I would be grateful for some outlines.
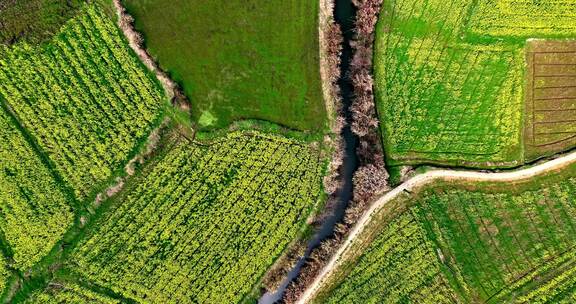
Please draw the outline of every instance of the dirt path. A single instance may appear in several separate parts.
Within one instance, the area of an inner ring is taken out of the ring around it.
[[[320,289],[325,281],[332,275],[333,271],[337,268],[353,242],[364,230],[367,224],[372,220],[372,216],[378,212],[382,207],[395,198],[405,190],[409,191],[437,180],[444,179],[450,179],[470,181],[504,182],[524,180],[532,177],[563,168],[571,164],[576,163],[576,152],[571,153],[533,167],[514,171],[499,173],[492,173],[469,171],[443,170],[435,170],[415,176],[377,199],[356,224],[342,245],[330,260],[313,282],[302,295],[297,304],[309,303]]]

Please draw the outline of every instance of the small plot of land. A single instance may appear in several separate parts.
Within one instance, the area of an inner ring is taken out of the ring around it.
[[[0,234],[5,240],[7,244],[0,244],[0,246],[10,246],[10,251],[0,249],[0,253],[7,254],[14,260],[14,268],[25,270],[30,267],[48,253],[72,223],[73,215],[69,200],[45,164],[19,129],[15,126],[14,121],[4,109],[0,107]],[[4,266],[4,260],[0,258],[0,282],[3,282]]]
[[[316,132],[324,130],[326,115],[321,90],[319,67],[318,18],[319,1],[305,0],[270,0],[266,1],[246,0],[176,0],[172,1],[158,0],[146,1],[124,0],[127,10],[135,17],[137,29],[144,34],[147,49],[172,78],[182,85],[184,92],[191,101],[193,115],[200,128],[225,128],[238,119],[256,119],[267,120],[296,129]]]
[[[413,196],[404,196],[375,215],[388,224],[375,223],[351,252],[362,252],[356,259],[350,255],[327,288],[315,302],[354,303],[375,301],[387,303],[398,303],[394,299],[414,299],[418,303],[486,302],[491,303],[572,303],[576,292],[576,208],[573,198],[576,194],[576,179],[565,176],[573,176],[574,168],[563,173],[547,177],[539,182],[532,181],[516,185],[487,184],[477,185],[440,183],[427,187]]]
[[[120,300],[114,299],[74,284],[64,283],[54,283],[56,284],[51,284],[44,290],[34,292],[23,304],[104,304],[118,304],[122,303]]]
[[[159,120],[165,100],[158,83],[146,70],[128,46],[115,24],[95,6],[91,5],[82,8],[78,16],[68,22],[50,42],[39,46],[33,46],[26,43],[19,43],[10,47],[0,47],[0,98],[16,115],[20,123],[30,134],[53,163],[58,173],[72,188],[79,199],[87,198],[113,176],[115,171],[123,166]]]
[[[49,38],[56,33],[59,29],[68,19],[72,17],[85,1],[81,0],[2,0],[0,3],[0,44],[11,44],[19,40],[26,40],[32,42],[38,42]]]
[[[399,216],[392,221],[364,253],[348,277],[337,287],[326,301],[326,303],[381,303],[384,298],[386,303],[398,303],[404,301],[411,303],[432,304],[447,303],[459,303],[459,298],[447,281],[441,270],[442,265],[438,259],[434,244],[426,234],[426,230],[417,211],[413,209]]]
[[[179,138],[168,151],[163,152],[117,197],[104,206],[102,217],[89,227],[87,234],[74,250],[68,263],[70,270],[97,284],[138,302],[165,303],[236,303],[248,297],[259,280],[285,248],[298,234],[320,195],[321,166],[318,153],[306,145],[280,137],[238,132],[219,139],[208,146],[195,145]]]
[[[534,158],[542,155],[560,152],[576,145],[576,41],[559,41],[537,40],[528,42],[527,62],[529,67],[526,75],[527,81],[526,120],[526,150],[527,158]]]
[[[446,1],[402,0],[404,1],[385,1],[377,28],[375,63],[375,76],[376,98],[381,121],[384,145],[390,164],[407,164],[430,163],[484,167],[514,166],[551,151],[557,152],[575,144],[565,140],[573,130],[569,117],[573,116],[571,105],[573,78],[564,77],[575,71],[569,55],[538,57],[537,60],[552,60],[545,65],[538,61],[534,67],[537,82],[524,92],[526,38],[559,38],[576,37],[576,26],[573,21],[576,14],[576,4],[568,1],[483,1],[459,0]],[[526,93],[536,94],[534,99],[541,103],[546,98],[565,102],[554,107],[559,113],[538,113],[529,126],[538,130],[522,132],[523,104],[528,98]],[[551,42],[547,44],[547,51],[562,53],[572,42]],[[524,144],[551,144],[565,139],[553,147],[532,150]],[[541,134],[536,138],[522,138],[522,133]]]
[[[385,2],[377,28],[375,67],[377,104],[382,125],[385,149],[390,164],[427,162],[456,164],[481,165],[490,162],[508,165],[517,164],[521,159],[521,143],[520,134],[522,97],[521,56],[517,49],[501,43],[493,44],[482,44],[463,42],[460,38],[462,26],[473,3],[467,0],[439,1],[406,0]]]

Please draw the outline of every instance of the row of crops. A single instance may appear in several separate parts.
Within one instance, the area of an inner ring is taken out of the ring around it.
[[[5,289],[7,281],[11,274],[11,273],[8,268],[8,262],[6,258],[2,255],[0,253],[0,295],[4,289]]]
[[[431,301],[435,303],[461,301],[465,302],[478,301],[493,303],[572,303],[576,297],[576,205],[573,198],[576,194],[576,178],[570,178],[563,181],[545,186],[538,190],[527,190],[517,193],[460,190],[454,186],[441,186],[433,190],[425,190],[409,203],[412,207],[392,220],[353,265],[343,280],[336,284],[327,302],[340,303],[353,303],[379,301],[394,303],[415,299],[422,294],[426,297],[420,303]]]
[[[49,43],[38,46],[20,43],[10,47],[0,47],[0,96],[15,113],[20,123],[32,136],[54,164],[58,173],[74,191],[78,199],[84,199],[93,193],[94,187],[110,179],[116,170],[123,165],[159,119],[164,98],[158,85],[131,51],[114,23],[94,6],[86,6],[78,16],[67,23]]]
[[[73,283],[54,283],[45,289],[36,291],[23,303],[28,304],[106,304],[119,304],[123,302],[98,293]]]
[[[243,299],[290,242],[297,236],[320,192],[320,170],[319,155],[309,147],[283,138],[238,132],[230,134],[208,146],[192,144],[184,140],[177,142],[138,177],[111,204],[102,217],[89,228],[86,236],[72,253],[68,263],[71,270],[97,284],[138,302],[165,303],[236,303]]]
[[[9,247],[14,261],[14,267],[20,270],[25,270],[41,259],[62,236],[73,220],[73,215],[69,199],[55,179],[46,165],[39,157],[21,131],[15,127],[14,121],[4,109],[0,107],[0,144],[0,173],[0,226],[0,235],[3,235]]]
[[[399,216],[390,223],[364,253],[349,275],[331,294],[325,303],[380,303],[384,301],[388,303],[428,303],[432,304],[447,303],[457,303],[459,299],[444,277],[441,271],[442,265],[436,256],[435,245],[427,235],[416,208]]]

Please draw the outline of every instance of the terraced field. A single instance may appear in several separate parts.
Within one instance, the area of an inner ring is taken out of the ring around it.
[[[304,222],[320,195],[321,168],[319,155],[308,146],[280,137],[246,133],[233,133],[207,146],[193,145],[181,138],[173,147],[152,165],[117,198],[113,201],[102,217],[90,227],[87,234],[71,255],[69,268],[81,276],[138,302],[167,303],[237,303],[247,297],[269,267],[303,228]]]
[[[547,51],[563,53],[571,42],[553,42],[560,38],[576,38],[576,26],[573,21],[576,11],[576,6],[568,1],[547,1],[541,5],[532,1],[483,1],[455,0],[451,1],[395,0],[384,2],[377,28],[375,63],[376,95],[385,149],[390,164],[431,163],[480,167],[514,166],[541,156],[566,150],[575,144],[569,138],[573,126],[564,118],[570,115],[571,89],[573,79],[569,78],[571,66],[569,55],[553,58],[551,63],[564,65],[544,67],[525,62],[528,56],[539,49],[536,41],[527,42],[528,38],[547,39]],[[534,93],[539,104],[548,99],[557,102],[557,113],[539,113],[527,124],[523,124],[532,111],[523,114],[524,104],[530,104]],[[525,66],[538,69],[534,75],[538,78],[535,91],[526,76]],[[539,78],[551,76],[555,69],[562,69],[558,75],[543,82]],[[544,90],[537,86],[553,85],[554,89]],[[532,128],[537,123],[536,131],[523,131],[523,127]],[[558,122],[552,125],[544,125],[542,120]],[[532,132],[542,138],[529,138]],[[562,82],[562,88],[552,84]]]
[[[154,126],[158,124],[162,108],[166,103],[157,81],[148,73],[127,45],[114,23],[95,6],[86,6],[78,16],[67,23],[49,43],[38,46],[20,43],[10,47],[0,47],[0,97],[15,114],[21,124],[30,134],[48,156],[59,174],[72,187],[77,198],[81,200],[95,194],[127,161]]]
[[[508,184],[441,182],[428,186],[414,194],[404,194],[375,216],[384,222],[378,222],[353,246],[357,257],[349,256],[334,278],[321,293],[315,302],[347,303],[370,302],[397,303],[396,299],[426,303],[482,302],[487,303],[572,303],[576,289],[575,269],[576,265],[576,207],[573,198],[576,193],[576,180],[573,176],[574,166],[570,169],[531,181]]]

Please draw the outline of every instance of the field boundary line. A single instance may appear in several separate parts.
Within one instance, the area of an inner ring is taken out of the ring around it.
[[[300,304],[309,303],[318,293],[323,284],[328,280],[333,273],[335,268],[339,266],[359,235],[363,232],[365,228],[372,220],[373,216],[379,212],[388,203],[396,198],[401,194],[431,183],[438,180],[458,180],[482,182],[508,182],[524,180],[556,170],[561,169],[570,165],[576,163],[576,152],[572,152],[533,167],[507,172],[501,172],[497,173],[491,172],[469,171],[439,169],[416,175],[390,191],[383,194],[375,201],[359,220],[346,238],[344,242],[315,279],[302,295],[296,303]]]

